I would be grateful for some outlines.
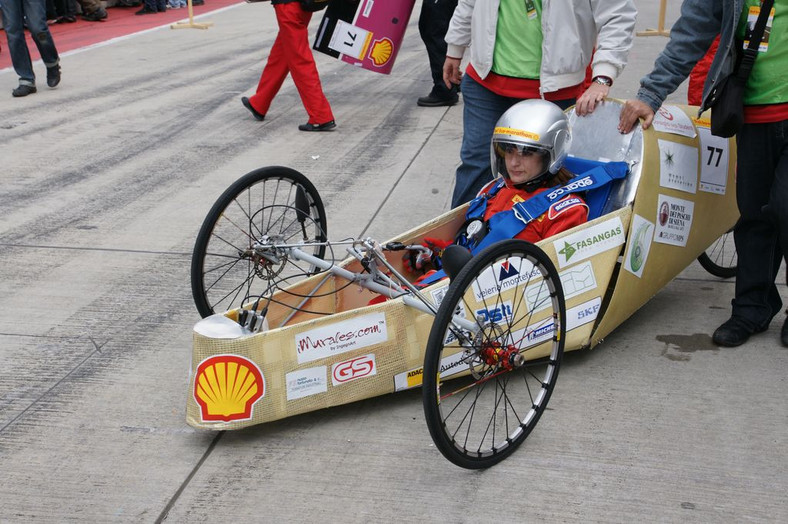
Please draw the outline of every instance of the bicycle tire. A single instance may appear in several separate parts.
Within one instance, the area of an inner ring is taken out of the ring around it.
[[[737,269],[737,253],[733,237],[734,227],[722,235],[703,253],[697,259],[700,264],[706,271],[715,276],[720,278],[727,279],[735,277]]]
[[[195,242],[191,263],[191,286],[195,306],[202,317],[240,307],[251,299],[270,292],[274,283],[278,285],[293,279],[310,275],[319,271],[312,265],[287,259],[277,266],[256,256],[253,249],[254,243],[265,235],[275,235],[285,240],[326,241],[327,222],[324,206],[317,189],[302,173],[286,167],[272,166],[257,169],[241,177],[223,192],[206,215]],[[322,244],[304,250],[319,258],[325,258],[326,245]]]
[[[537,246],[521,240],[506,240],[488,247],[472,259],[454,279],[440,305],[428,339],[423,370],[423,404],[426,422],[435,445],[448,460],[464,469],[479,469],[493,466],[510,455],[522,444],[533,429],[547,406],[558,376],[565,340],[566,307],[558,273],[547,255]],[[475,334],[452,325],[456,312],[464,316],[472,312]]]

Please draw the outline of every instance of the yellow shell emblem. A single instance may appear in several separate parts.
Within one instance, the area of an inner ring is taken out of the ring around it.
[[[263,375],[257,366],[247,359],[236,355],[217,355],[202,361],[198,366],[194,382],[194,397],[201,409],[202,421],[223,421],[246,420],[251,418],[253,405],[265,394],[265,384]]]
[[[393,50],[393,44],[391,40],[387,38],[384,38],[380,40],[376,40],[373,44],[369,55],[375,65],[380,66],[384,65],[391,57]]]

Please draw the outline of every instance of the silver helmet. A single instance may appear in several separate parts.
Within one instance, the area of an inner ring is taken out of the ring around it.
[[[514,148],[521,152],[528,151],[541,154],[545,160],[541,174],[527,182],[527,186],[536,186],[559,171],[568,153],[572,140],[568,117],[559,107],[551,102],[539,99],[520,101],[508,109],[500,118],[496,124],[491,143],[491,164],[493,175],[509,178],[505,162],[505,152]]]

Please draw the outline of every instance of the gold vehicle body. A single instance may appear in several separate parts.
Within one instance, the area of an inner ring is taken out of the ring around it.
[[[736,156],[735,141],[710,136],[707,114],[696,119],[697,108],[686,106],[664,106],[653,127],[621,136],[616,129],[620,104],[610,100],[589,117],[571,116],[574,137],[571,155],[593,160],[629,162],[631,171],[625,180],[614,184],[600,217],[537,244],[552,260],[560,276],[567,306],[565,351],[594,347],[734,225],[738,217],[734,187]],[[292,294],[280,293],[267,312],[268,330],[244,336],[204,328],[205,319],[195,326],[187,405],[187,422],[194,427],[217,430],[235,429],[419,386],[426,343],[434,317],[407,305],[399,298],[368,306],[375,295],[335,276],[319,273],[292,286],[291,292],[316,295],[302,309],[332,312],[327,316],[292,310],[300,301]],[[406,244],[418,243],[425,237],[451,238],[464,221],[464,205],[392,239]],[[450,282],[443,280],[422,291],[432,301],[439,302]],[[339,264],[351,271],[362,271],[358,260],[349,259]],[[402,266],[399,253],[392,253],[389,262],[399,270]],[[236,320],[239,311],[225,312],[224,319]]]

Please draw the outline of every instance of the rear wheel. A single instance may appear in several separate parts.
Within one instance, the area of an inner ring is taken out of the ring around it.
[[[436,446],[447,459],[459,466],[471,469],[490,467],[504,459],[520,446],[534,428],[547,405],[557,378],[565,340],[565,304],[558,273],[550,260],[538,246],[519,240],[508,240],[490,246],[471,260],[455,278],[440,305],[428,339],[423,372],[423,402],[427,424]]]
[[[734,227],[722,235],[703,253],[698,257],[698,261],[704,269],[713,275],[725,279],[735,277],[737,269],[737,253],[733,236]]]
[[[195,242],[191,267],[191,282],[194,301],[199,313],[204,317],[238,307],[256,298],[270,294],[272,290],[317,272],[315,266],[286,257],[273,259],[264,257],[256,246],[264,239],[281,243],[326,242],[326,217],[324,207],[316,188],[303,174],[285,167],[266,167],[248,173],[231,185],[219,198],[206,216]],[[303,248],[305,252],[323,259],[326,251],[325,243]]]

